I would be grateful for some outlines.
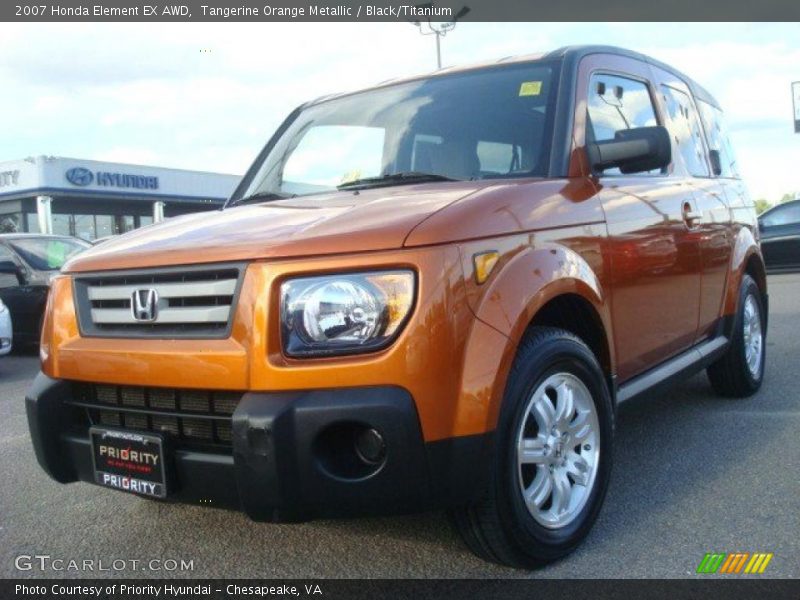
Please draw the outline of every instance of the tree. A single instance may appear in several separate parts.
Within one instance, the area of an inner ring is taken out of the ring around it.
[[[768,209],[772,206],[765,198],[760,198],[755,201],[755,206],[756,210],[759,215]]]

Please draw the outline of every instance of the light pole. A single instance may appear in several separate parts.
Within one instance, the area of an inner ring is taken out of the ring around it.
[[[412,21],[412,24],[417,27],[422,35],[434,35],[436,40],[437,66],[438,70],[442,68],[441,51],[441,38],[456,27],[457,21],[461,19],[470,11],[469,7],[463,6],[458,12],[450,21],[432,23],[430,16],[424,22],[419,20]],[[420,9],[433,8],[433,3],[423,3],[415,6]]]

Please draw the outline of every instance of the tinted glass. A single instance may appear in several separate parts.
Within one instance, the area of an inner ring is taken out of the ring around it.
[[[703,101],[697,101],[710,150],[715,150],[719,151],[721,170],[720,176],[727,178],[739,178],[739,173],[735,155],[729,138],[722,111],[715,107]]]
[[[668,86],[662,86],[663,96],[669,119],[667,125],[676,142],[678,150],[689,173],[694,176],[706,177],[710,175],[705,156],[705,151],[703,143],[703,133],[701,129],[699,120],[691,100],[687,94]]]
[[[760,220],[763,225],[769,227],[783,225],[800,223],[800,202],[778,206],[770,210],[761,216]]]
[[[69,257],[89,247],[89,244],[76,240],[64,238],[22,238],[13,240],[10,244],[28,265],[34,269],[43,271],[60,269]]]
[[[90,215],[72,215],[73,223],[73,228],[72,235],[85,240],[92,240],[97,238],[95,228],[94,215],[88,214]]]
[[[52,214],[52,234],[68,236],[72,234],[71,225],[71,215],[65,214]]]
[[[462,73],[394,85],[333,99],[309,107],[299,113],[270,151],[245,194],[270,193],[281,195],[304,195],[328,191],[352,180],[400,172],[419,171],[457,179],[476,179],[512,176],[544,176],[547,170],[549,149],[547,132],[552,122],[551,98],[555,80],[553,67],[539,64],[527,64]],[[505,148],[491,148],[485,144],[496,144]]]
[[[615,139],[616,132],[628,129],[657,125],[656,112],[646,83],[628,78],[604,74],[594,74],[590,81],[588,104],[587,141],[603,141]],[[605,169],[605,175],[620,174],[619,168]],[[657,170],[649,173],[659,173]]]
[[[95,239],[106,237],[115,234],[114,217],[110,215],[95,215]]]

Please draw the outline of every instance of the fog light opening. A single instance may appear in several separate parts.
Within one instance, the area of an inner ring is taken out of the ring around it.
[[[364,462],[370,465],[381,465],[385,459],[386,453],[386,446],[385,441],[380,432],[373,428],[368,428],[361,431],[357,434],[355,442],[355,451],[359,458]]]
[[[387,443],[381,432],[367,424],[349,421],[336,423],[328,426],[316,436],[313,451],[318,467],[328,475],[336,479],[347,481],[362,480],[373,476],[382,470],[387,460]]]

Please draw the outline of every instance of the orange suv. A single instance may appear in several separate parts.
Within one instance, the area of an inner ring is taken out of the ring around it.
[[[180,217],[109,241],[72,259],[52,285],[41,344],[42,369],[26,399],[33,444],[41,466],[59,483],[80,480],[160,499],[240,509],[256,520],[277,521],[448,508],[468,545],[484,559],[526,568],[565,556],[585,537],[599,513],[610,478],[616,405],[706,369],[713,388],[726,396],[746,396],[758,390],[764,374],[767,292],[754,205],[741,181],[716,100],[690,78],[646,56],[612,47],[568,47],[549,53],[390,82],[364,91],[322,98],[295,109],[272,137],[222,211]]]

